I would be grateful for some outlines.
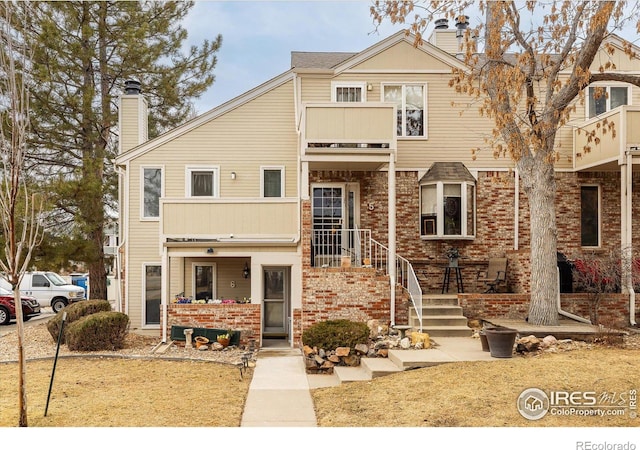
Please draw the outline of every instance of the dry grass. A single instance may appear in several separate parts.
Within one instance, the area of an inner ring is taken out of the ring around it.
[[[28,425],[32,427],[177,427],[192,426],[239,427],[253,369],[247,369],[241,379],[239,368],[232,366],[209,362],[103,358],[62,358],[58,360],[47,416],[44,415],[53,363],[51,359],[27,362]],[[0,364],[0,427],[17,426],[18,414],[17,363]]]
[[[535,387],[547,392],[552,390],[585,391],[623,395],[628,399],[630,389],[640,390],[640,351],[601,347],[592,349],[528,357],[516,357],[502,360],[448,364],[405,372],[374,379],[370,382],[351,383],[332,388],[312,390],[319,426],[330,427],[586,427],[640,427],[640,419],[631,418],[627,409],[625,416],[594,417],[554,416],[550,413],[538,421],[527,420],[520,415],[516,407],[517,398],[524,389]]]

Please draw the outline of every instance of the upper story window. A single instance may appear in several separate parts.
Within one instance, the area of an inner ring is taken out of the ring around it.
[[[629,88],[626,86],[605,86],[597,85],[588,87],[588,96],[587,100],[588,104],[588,117],[591,118],[606,112],[619,106],[629,104]]]
[[[362,82],[347,83],[339,82],[332,82],[332,102],[364,102],[366,99],[366,83]]]
[[[141,217],[144,219],[155,219],[159,218],[159,202],[162,195],[162,167],[142,167],[141,172],[142,199],[141,206]]]
[[[218,197],[218,181],[219,183],[218,173],[219,169],[216,167],[187,167],[186,186],[186,197]]]
[[[586,186],[581,186],[581,246],[586,247],[599,247],[601,242],[600,233],[600,188],[596,185]]]
[[[426,84],[388,84],[383,86],[383,101],[397,104],[397,136],[402,137],[426,137]]]
[[[420,236],[428,238],[441,238],[445,239],[458,238],[470,238],[475,236],[475,221],[476,197],[475,192],[476,184],[475,179],[462,163],[434,163],[427,173],[420,181]]]
[[[284,167],[261,167],[261,197],[284,197]]]

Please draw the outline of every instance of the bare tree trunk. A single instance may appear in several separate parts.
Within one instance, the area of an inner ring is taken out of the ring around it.
[[[537,325],[555,326],[559,324],[558,319],[557,297],[559,293],[557,269],[557,234],[555,208],[556,187],[553,164],[538,161],[525,168],[527,181],[524,188],[529,200],[530,220],[531,295],[528,319],[529,323]]]
[[[28,427],[27,408],[26,373],[26,360],[24,342],[24,321],[19,287],[18,286],[13,290],[14,294],[16,314],[17,329],[18,337],[18,355],[19,377],[19,427]]]

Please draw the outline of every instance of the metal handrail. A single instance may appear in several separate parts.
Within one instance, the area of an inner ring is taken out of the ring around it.
[[[409,293],[413,305],[419,322],[419,331],[423,332],[422,303],[422,290],[412,265],[406,258],[396,255],[396,283]],[[387,275],[389,274],[388,267],[389,251],[387,247],[375,240],[371,239],[374,248],[373,253],[374,257],[372,261],[377,269],[384,270]],[[384,255],[384,258],[376,258],[376,255]]]

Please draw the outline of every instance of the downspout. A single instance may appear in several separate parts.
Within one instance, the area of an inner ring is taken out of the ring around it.
[[[623,273],[625,274],[625,283],[629,296],[629,321],[632,326],[636,326],[635,315],[635,293],[632,281],[633,259],[632,238],[632,209],[633,189],[632,185],[633,179],[633,153],[630,151],[626,151],[621,171],[621,185],[622,197],[621,201],[622,245],[622,251],[625,256],[624,260],[628,264]]]
[[[388,191],[388,202],[389,204],[388,211],[389,256],[388,266],[390,281],[390,285],[391,289],[390,294],[390,322],[391,326],[395,325],[395,310],[396,288],[396,264],[397,266],[396,255],[396,184],[395,161],[395,153],[392,151],[389,156]]]
[[[168,250],[166,246],[163,246],[162,258],[162,262],[161,267],[162,267],[161,276],[161,305],[163,317],[162,324],[162,343],[167,343],[168,311],[167,298],[169,290],[168,291],[169,277],[169,265]]]
[[[516,166],[515,171],[515,184],[514,188],[515,192],[514,207],[514,241],[513,246],[514,250],[519,250],[519,197],[520,193],[519,180],[519,172]]]
[[[591,324],[591,321],[582,317],[573,314],[566,311],[562,310],[561,306],[560,283],[560,277],[559,268],[557,268],[557,282],[558,286],[557,303],[557,309],[559,314],[568,318],[584,323]]]

